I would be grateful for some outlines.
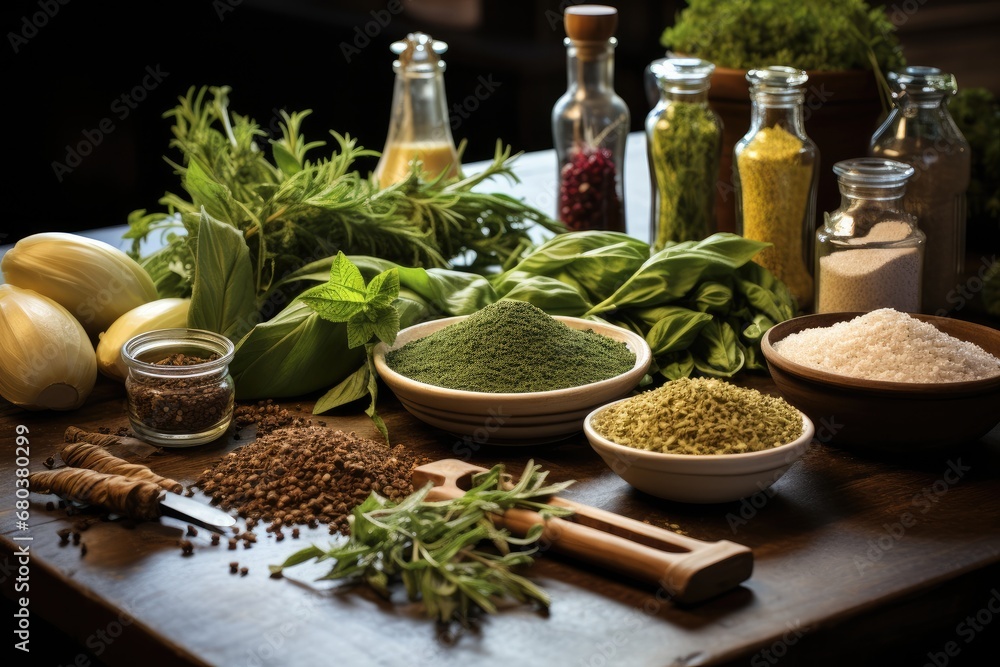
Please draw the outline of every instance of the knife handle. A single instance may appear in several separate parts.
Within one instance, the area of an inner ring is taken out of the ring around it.
[[[157,484],[142,480],[133,480],[125,477],[97,472],[89,469],[68,467],[56,470],[36,472],[29,475],[29,487],[32,492],[43,494],[51,493],[71,501],[101,507],[110,512],[138,520],[155,520],[161,516],[159,501],[165,491]]]

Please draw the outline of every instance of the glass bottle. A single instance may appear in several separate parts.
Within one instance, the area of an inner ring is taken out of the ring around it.
[[[947,110],[947,100],[958,91],[954,76],[932,67],[906,67],[902,72],[889,72],[888,78],[894,100],[894,108],[872,138],[870,154],[907,163],[916,169],[903,200],[906,210],[915,216],[927,239],[922,286],[922,308],[924,312],[945,315],[949,309],[948,295],[960,284],[965,262],[966,194],[970,179],[970,147]]]
[[[714,211],[717,180],[721,155],[722,124],[717,114],[709,108],[707,94],[715,64],[696,58],[662,58],[648,66],[660,90],[660,99],[646,117],[645,126],[651,182],[652,205],[650,242],[656,252],[671,241],[703,240],[716,230]]]
[[[736,232],[747,238],[773,244],[756,255],[754,259],[786,284],[801,309],[811,308],[813,297],[813,282],[809,267],[812,240],[816,230],[815,213],[818,178],[819,150],[804,130],[803,107],[807,75],[805,71],[783,66],[749,70],[746,77],[750,84],[751,124],[749,132],[734,145],[734,182],[736,189]]]
[[[816,233],[816,312],[864,312],[884,308],[913,313],[920,310],[920,282],[926,236],[917,227],[917,220],[902,208],[908,179],[914,174],[914,168],[901,162],[878,158],[857,158],[836,163],[833,168],[842,197],[841,205],[837,210],[824,216],[824,224]]]
[[[413,160],[420,160],[423,178],[433,179],[445,172],[447,177],[460,175],[460,160],[451,131],[444,84],[445,62],[439,58],[447,49],[447,44],[433,39],[424,32],[409,33],[405,40],[393,43],[390,50],[398,56],[392,65],[396,75],[389,126],[385,146],[375,171],[375,178],[383,188],[403,180],[410,175]]]
[[[626,138],[630,127],[629,109],[623,99],[616,94],[613,85],[615,39],[613,35],[617,25],[617,9],[599,5],[576,5],[565,9],[564,21],[567,37],[564,42],[567,48],[567,90],[555,103],[552,113],[552,128],[558,167],[559,196],[556,217],[572,230],[598,229],[625,232],[625,220],[623,174]]]
[[[233,343],[224,336],[210,331],[184,328],[156,330],[137,335],[124,344],[122,351],[123,360],[128,368],[126,387],[129,420],[133,431],[142,439],[165,446],[181,447],[207,443],[226,433],[233,417],[235,398],[235,384],[228,368],[236,350]]]

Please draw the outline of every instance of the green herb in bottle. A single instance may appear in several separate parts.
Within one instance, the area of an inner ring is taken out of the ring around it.
[[[416,381],[452,389],[491,393],[519,393],[563,389],[608,379],[626,372],[635,365],[635,355],[624,343],[588,330],[574,330],[528,302],[504,299],[487,306],[464,320],[448,326],[420,339],[411,341],[386,355],[386,364],[394,371]]]

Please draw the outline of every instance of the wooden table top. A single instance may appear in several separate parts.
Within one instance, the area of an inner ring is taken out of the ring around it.
[[[18,425],[28,428],[30,470],[41,470],[47,456],[56,456],[65,430],[70,424],[91,430],[126,426],[123,387],[102,377],[85,407],[74,413],[22,412],[9,405],[0,410],[0,441],[8,454],[1,460],[0,555],[10,563],[24,544],[30,549],[30,609],[111,663],[288,665],[519,664],[629,665],[772,664],[768,658],[801,656],[805,664],[839,664],[862,644],[870,656],[922,646],[920,633],[947,630],[989,604],[1000,567],[1000,427],[974,445],[914,462],[867,457],[817,442],[771,489],[740,502],[699,506],[660,501],[633,490],[606,467],[580,435],[555,444],[532,447],[481,447],[471,461],[486,467],[502,461],[516,471],[531,457],[548,469],[552,480],[575,479],[564,496],[664,527],[674,524],[697,540],[731,540],[753,548],[756,569],[743,586],[708,602],[686,608],[674,606],[658,591],[554,554],[541,554],[528,574],[552,594],[552,607],[546,614],[516,605],[484,619],[478,630],[443,636],[415,604],[390,604],[362,589],[338,590],[311,581],[326,570],[310,564],[289,570],[286,579],[269,579],[268,568],[310,542],[325,545],[330,539],[325,528],[303,529],[300,540],[261,538],[251,549],[211,546],[207,530],[193,537],[194,556],[182,557],[178,544],[187,524],[169,517],[128,528],[116,522],[97,522],[81,534],[86,554],[73,544],[61,545],[57,530],[75,525],[62,509],[45,509],[52,496],[32,496],[27,531],[15,524],[15,436]],[[457,439],[427,427],[404,411],[386,388],[379,402],[393,440],[435,459],[454,456]],[[224,453],[248,441],[245,437],[153,456],[146,461],[155,471],[189,484]],[[378,435],[362,411],[343,408],[339,414],[312,417],[308,400],[280,404],[332,426],[373,438]],[[246,577],[228,574],[233,560],[250,569]],[[3,590],[16,601],[15,577],[6,577]],[[756,376],[749,383],[767,391],[771,380]]]

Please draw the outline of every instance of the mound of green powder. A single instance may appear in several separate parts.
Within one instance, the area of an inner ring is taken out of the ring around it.
[[[783,399],[767,395],[753,389],[739,387],[717,379],[705,378],[681,378],[613,405],[595,415],[592,425],[596,432],[615,443],[635,448],[671,454],[705,455],[746,453],[768,449],[793,441],[803,434],[803,425],[800,413]]]
[[[411,341],[386,354],[385,361],[392,370],[413,380],[452,389],[491,393],[522,393],[570,388],[608,379],[626,372],[634,366],[636,358],[624,343],[588,330],[574,330],[530,303],[514,300],[500,300],[482,309],[464,320],[441,329],[423,338]]]

